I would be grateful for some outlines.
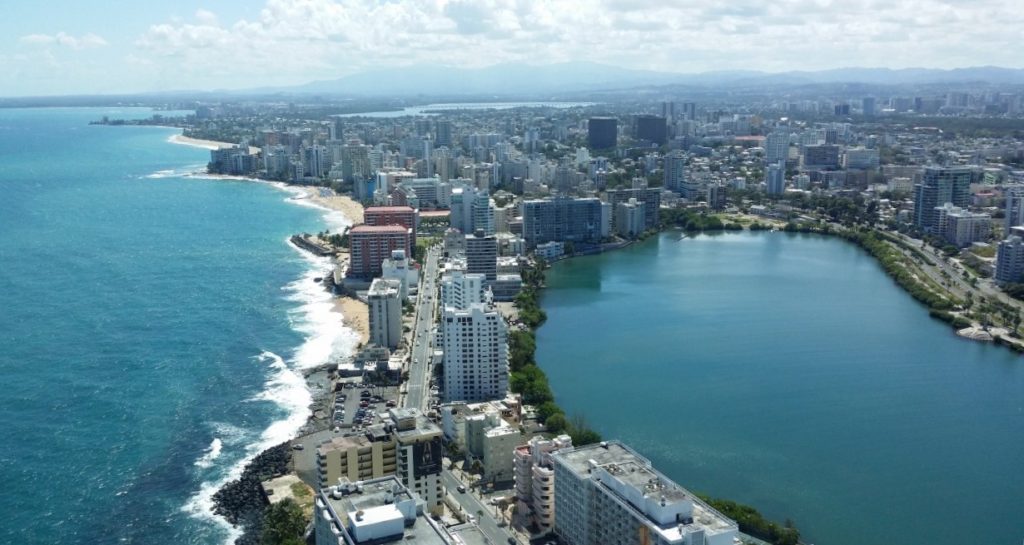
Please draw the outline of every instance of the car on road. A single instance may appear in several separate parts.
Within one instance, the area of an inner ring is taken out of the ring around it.
[[[465,485],[461,485],[460,483],[457,488],[458,492],[463,493],[467,492],[466,491],[466,489]]]
[[[296,443],[291,447],[295,450],[302,450],[304,449],[304,445],[300,443]]]

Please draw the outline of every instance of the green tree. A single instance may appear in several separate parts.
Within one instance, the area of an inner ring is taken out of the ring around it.
[[[301,537],[304,533],[308,522],[299,505],[289,497],[271,506],[265,511],[263,533],[261,541],[261,545],[287,545],[296,541],[301,542]]]

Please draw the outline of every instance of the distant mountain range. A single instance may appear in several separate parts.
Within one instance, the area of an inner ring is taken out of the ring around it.
[[[478,69],[470,69],[439,66],[420,66],[363,72],[332,80],[316,81],[298,86],[252,89],[246,93],[265,93],[376,96],[530,95],[623,89],[638,87],[679,85],[705,87],[725,85],[741,87],[774,86],[793,86],[825,84],[912,85],[984,83],[998,85],[1024,85],[1024,70],[984,66],[948,70],[919,68],[896,69],[878,68],[845,68],[817,71],[795,71],[780,73],[753,71],[722,71],[688,74],[631,69],[595,63],[574,62],[534,66],[515,63],[500,64]]]

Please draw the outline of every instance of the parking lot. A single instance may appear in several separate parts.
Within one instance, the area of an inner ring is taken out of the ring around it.
[[[345,383],[334,395],[331,417],[332,427],[339,432],[349,430],[358,431],[372,424],[379,422],[381,413],[385,413],[390,408],[397,406],[398,388],[394,386],[375,386],[355,381]]]

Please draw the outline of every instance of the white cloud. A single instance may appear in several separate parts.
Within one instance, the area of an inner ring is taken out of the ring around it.
[[[53,45],[65,47],[75,50],[99,47],[109,45],[107,41],[102,37],[92,33],[87,33],[78,37],[62,32],[51,35],[45,34],[31,34],[20,37],[20,42],[24,44],[36,46],[46,46]]]

